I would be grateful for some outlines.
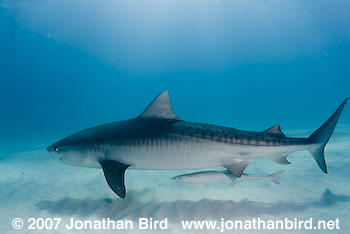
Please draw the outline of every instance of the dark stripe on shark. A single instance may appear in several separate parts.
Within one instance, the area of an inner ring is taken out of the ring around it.
[[[244,145],[267,146],[299,145],[300,144],[304,145],[311,144],[307,139],[303,138],[291,138],[276,136],[272,134],[261,132],[250,132],[242,131],[230,128],[220,127],[208,125],[199,126],[197,125],[191,125],[191,123],[186,122],[184,123],[183,122],[175,124],[174,129],[169,133],[176,136],[181,140],[186,140],[187,137],[192,138],[198,140],[206,140],[220,143],[235,144]]]
[[[154,147],[158,147],[169,146],[174,143],[185,142],[189,143],[193,140],[193,143],[205,141],[236,145],[268,146],[302,145],[313,144],[305,138],[291,138],[275,136],[272,134],[261,132],[251,132],[241,131],[234,129],[208,125],[201,126],[202,124],[195,125],[190,123],[181,121],[172,125],[172,127],[166,129],[158,128],[147,128],[144,130],[137,133],[135,130],[131,130],[118,140],[117,144],[133,147],[144,145]]]

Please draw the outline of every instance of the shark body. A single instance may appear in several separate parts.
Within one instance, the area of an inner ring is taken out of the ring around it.
[[[223,166],[236,176],[241,177],[245,168],[256,158],[270,158],[278,163],[288,164],[286,157],[292,152],[300,150],[309,150],[315,159],[321,170],[327,173],[327,169],[324,157],[324,149],[334,129],[347,100],[346,98],[332,116],[317,130],[309,138],[294,138],[286,137],[282,132],[278,124],[262,132],[241,131],[237,129],[213,125],[183,121],[174,114],[171,107],[168,92],[164,91],[154,99],[141,115],[132,119],[110,123],[86,129],[60,140],[46,149],[51,153],[58,156],[63,163],[77,166],[97,168],[102,168],[107,181],[112,190],[119,196],[124,198],[126,194],[124,179],[125,169],[151,169],[172,170],[199,169]]]

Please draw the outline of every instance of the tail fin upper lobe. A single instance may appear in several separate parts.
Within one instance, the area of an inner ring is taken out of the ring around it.
[[[342,112],[345,105],[349,98],[346,98],[330,118],[319,128],[308,138],[310,142],[319,143],[317,146],[309,149],[315,160],[323,172],[327,173],[327,168],[324,156],[324,150],[325,146],[328,142]]]

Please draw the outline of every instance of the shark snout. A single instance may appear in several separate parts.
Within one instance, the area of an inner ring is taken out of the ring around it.
[[[59,155],[57,151],[58,151],[58,147],[54,144],[50,146],[45,149],[47,150],[49,154],[51,154],[55,156],[58,156],[60,160],[62,160],[64,159],[60,156]]]
[[[181,180],[182,179],[181,176],[175,176],[170,179],[177,180]]]
[[[54,152],[54,145],[52,145],[48,147],[45,149],[50,153]]]
[[[46,148],[46,149],[50,154],[51,149],[50,145],[49,147]]]
[[[45,149],[51,154],[53,154],[57,152],[58,150],[57,146],[54,144],[52,145],[51,145]]]

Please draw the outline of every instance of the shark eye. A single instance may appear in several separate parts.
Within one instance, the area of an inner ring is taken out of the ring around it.
[[[58,147],[56,147],[54,149],[56,153],[58,151]]]

